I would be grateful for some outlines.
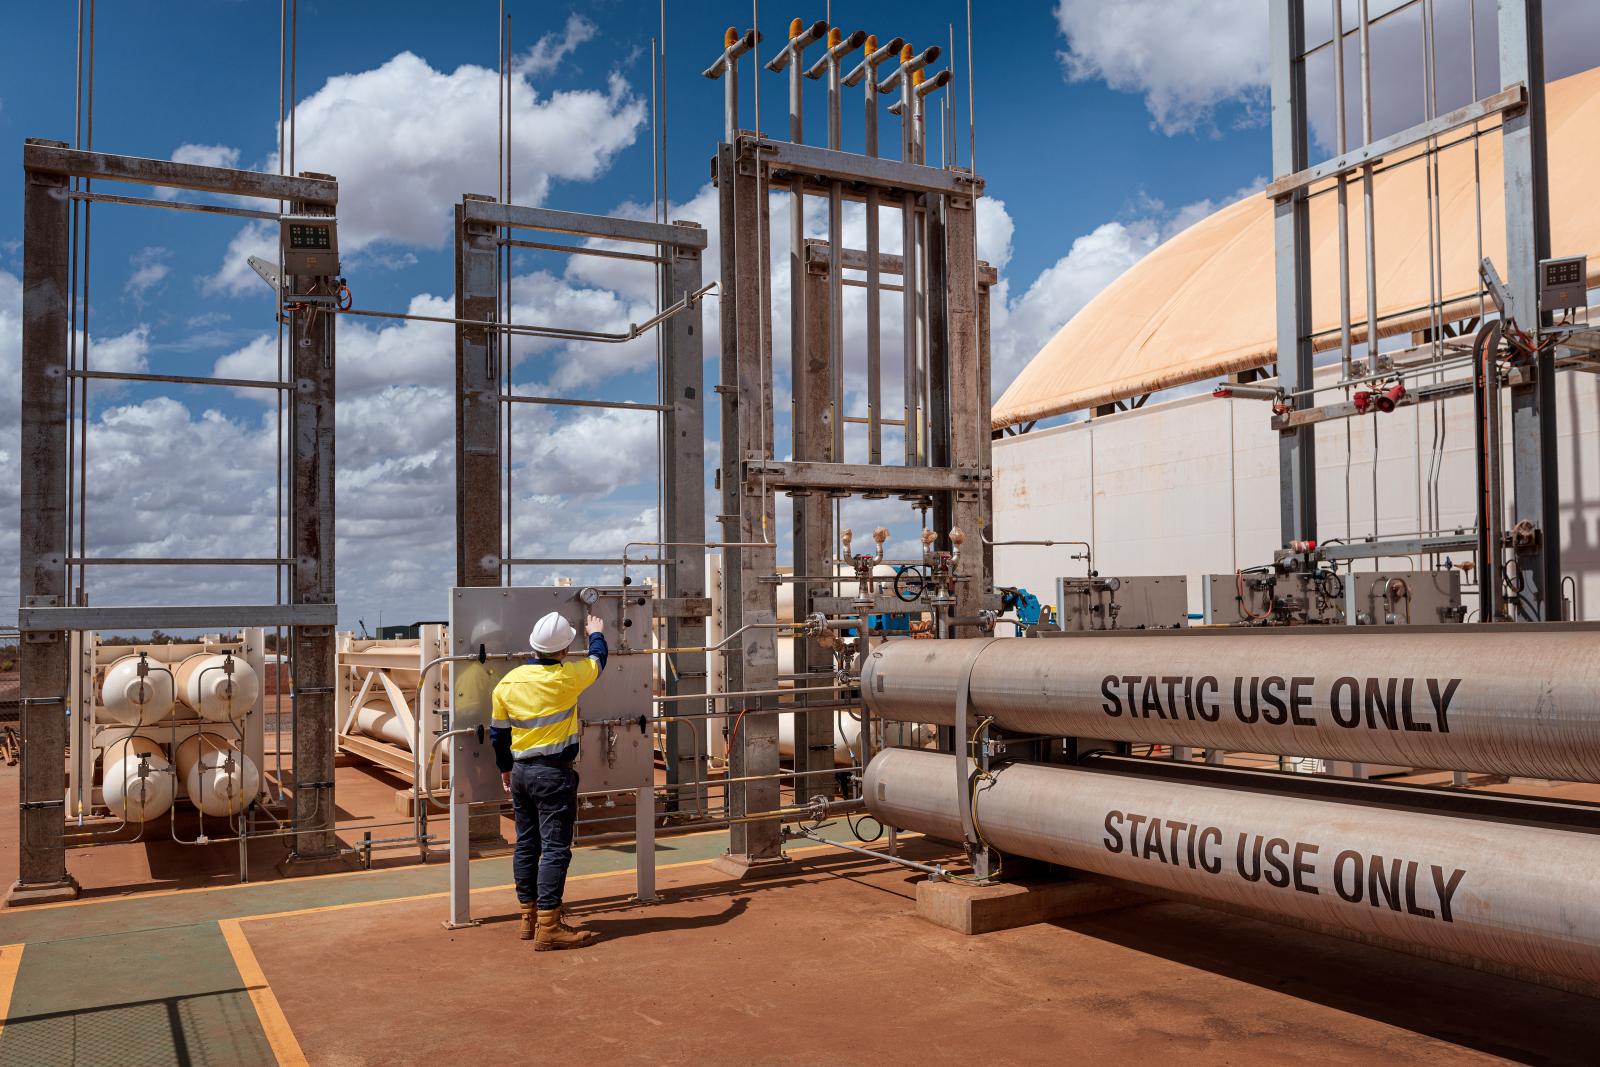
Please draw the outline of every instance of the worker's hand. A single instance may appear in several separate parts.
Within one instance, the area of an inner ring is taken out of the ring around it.
[[[604,625],[601,619],[593,614],[589,614],[586,618],[585,623],[585,635],[603,634],[604,630]]]
[[[511,791],[511,782],[512,776],[510,772],[503,772],[501,775],[504,791],[509,794]]]

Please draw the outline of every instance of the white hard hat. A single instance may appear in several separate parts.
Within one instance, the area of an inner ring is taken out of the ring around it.
[[[530,647],[537,652],[553,653],[567,650],[576,634],[573,625],[558,612],[552,611],[538,620],[529,636]]]

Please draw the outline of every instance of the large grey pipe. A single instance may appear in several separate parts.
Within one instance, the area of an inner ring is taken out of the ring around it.
[[[1057,638],[995,640],[980,652],[970,680],[970,721],[989,715],[1003,728],[1038,734],[1166,744],[1581,781],[1600,781],[1600,630],[1590,626],[1457,626],[1424,632],[1388,627],[1082,634]],[[866,654],[861,679],[862,698],[872,713],[890,719],[951,725],[961,669],[973,653],[976,640],[888,640]]]
[[[1003,766],[976,790],[976,817],[985,841],[1001,851],[1203,898],[1590,983],[1600,982],[1600,909],[1593,905],[1592,878],[1600,863],[1600,835],[1168,781],[1148,776],[1020,763]],[[960,840],[952,755],[889,748],[872,760],[865,779],[867,810],[887,825]]]

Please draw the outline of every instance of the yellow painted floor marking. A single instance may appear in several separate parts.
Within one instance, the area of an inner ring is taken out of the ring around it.
[[[161,897],[263,887],[293,885],[320,880],[412,871],[425,866],[420,863],[372,870],[363,869],[271,879],[257,882],[233,883],[98,896],[68,901],[28,905],[15,913],[26,914],[48,910],[118,902],[138,901]],[[713,829],[688,833],[659,836],[657,841],[668,842],[715,834],[727,834],[727,829]],[[509,848],[505,852],[491,856],[479,856],[468,861],[473,864],[509,859],[511,855]],[[610,847],[606,844],[576,847],[575,852],[588,848]],[[447,844],[442,848],[431,849],[436,855],[448,852]],[[428,868],[442,868],[442,863],[429,863]]]
[[[308,1067],[308,1062],[237,920],[220,920],[219,925],[241,979],[247,990],[268,1044],[278,1065],[282,1067]]]
[[[8,1016],[16,978],[25,946],[21,944],[0,946],[0,1034],[3,1034]]]

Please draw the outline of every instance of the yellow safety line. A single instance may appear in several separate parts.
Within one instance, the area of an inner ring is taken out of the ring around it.
[[[16,978],[25,946],[20,944],[0,946],[0,1033],[2,1035],[7,1021]]]
[[[416,870],[425,866],[414,864],[376,870],[363,869],[314,875],[293,876],[262,881],[158,890],[101,896],[59,902],[27,905],[14,913],[20,915],[49,910],[119,902],[131,902],[169,896],[300,884],[306,882],[365,875],[378,875]],[[725,828],[662,836],[658,840],[668,842],[727,832]],[[478,863],[509,859],[512,854],[508,851],[501,855],[473,857],[469,862]],[[582,845],[573,851],[580,852],[586,849],[609,847],[609,845]],[[433,851],[446,852],[448,846]]]
[[[279,912],[239,917],[236,922],[265,920],[388,904],[443,898],[450,895],[447,890],[414,895],[325,905]],[[567,882],[575,882],[636,874],[636,868],[623,868],[615,871],[591,872],[567,877]],[[661,871],[704,865],[713,862],[716,857],[659,865],[655,869]],[[471,888],[469,893],[480,893],[511,890],[515,888],[514,882],[499,885]],[[790,855],[815,851],[825,846],[789,850]]]
[[[308,1067],[308,1062],[237,920],[219,920],[219,925],[241,979],[247,990],[269,1047],[279,1067]]]

